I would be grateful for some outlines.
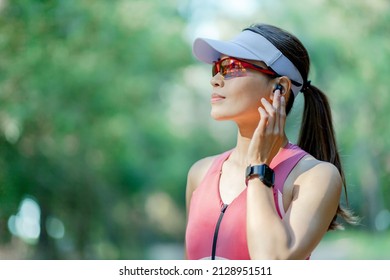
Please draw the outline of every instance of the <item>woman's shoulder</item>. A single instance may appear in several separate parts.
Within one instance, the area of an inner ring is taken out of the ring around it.
[[[342,185],[342,180],[341,175],[339,171],[335,165],[329,162],[319,160],[315,158],[310,155],[307,155],[298,163],[296,171],[297,179],[304,182],[304,181],[311,182],[315,181],[319,184],[324,184],[322,185],[341,187]]]
[[[192,194],[192,191],[196,189],[196,187],[200,185],[201,181],[203,180],[215,161],[219,159],[224,160],[228,155],[231,151],[230,150],[223,153],[218,154],[202,158],[194,163],[192,165],[189,170],[187,178],[187,187]]]
[[[204,177],[214,161],[218,156],[219,155],[212,155],[214,156],[209,156],[201,159],[192,164],[192,165],[189,170],[188,174],[188,178],[191,179],[199,178],[201,179]]]
[[[188,172],[186,190],[186,199],[187,211],[188,213],[188,209],[192,195],[193,193],[200,184],[203,179],[206,175],[211,166],[214,161],[218,156],[219,155],[214,155],[216,156],[211,156],[203,158],[195,162],[190,168]]]

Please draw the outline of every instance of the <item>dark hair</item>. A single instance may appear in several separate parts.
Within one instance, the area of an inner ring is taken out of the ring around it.
[[[338,150],[332,120],[331,112],[328,100],[325,94],[315,86],[309,84],[302,90],[305,100],[301,127],[299,135],[298,146],[319,160],[330,162],[336,166],[340,173],[342,179],[347,205],[348,207],[348,200],[345,177]],[[250,30],[259,34],[266,38],[288,58],[296,67],[299,71],[306,85],[308,77],[310,67],[310,60],[308,52],[298,38],[283,29],[271,25],[263,24],[255,24],[243,30]],[[357,219],[350,210],[344,208],[339,204],[337,212],[328,229],[342,228],[341,224],[335,220],[340,216],[346,221],[351,224],[357,224]],[[286,113],[289,114],[294,102],[294,94],[291,93],[286,105]]]

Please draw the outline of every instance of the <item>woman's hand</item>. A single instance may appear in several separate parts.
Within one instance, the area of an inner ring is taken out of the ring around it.
[[[263,106],[258,108],[260,115],[260,120],[258,125],[254,132],[253,136],[249,145],[247,159],[249,164],[254,165],[265,164],[269,165],[272,160],[284,143],[286,139],[284,128],[285,128],[286,112],[285,108],[286,106],[285,98],[281,94],[280,90],[276,90],[274,93],[274,98],[271,105],[264,97],[261,101]]]

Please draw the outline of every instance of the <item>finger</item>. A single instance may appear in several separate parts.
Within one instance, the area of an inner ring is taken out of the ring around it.
[[[273,102],[272,106],[273,104],[273,107],[279,109],[280,105],[280,99],[281,93],[279,89],[277,90],[275,90],[274,95]]]
[[[260,119],[258,124],[254,132],[253,136],[254,142],[261,141],[260,139],[265,135],[265,132],[268,120],[268,115],[264,109],[260,107],[258,109],[260,115]]]
[[[277,113],[273,105],[272,105],[264,98],[262,98],[261,101],[268,115],[268,122],[267,127],[266,129],[267,133],[271,133],[273,131],[275,123],[275,117]]]
[[[284,96],[281,96],[280,102],[279,117],[279,126],[280,132],[283,132],[284,130],[286,119],[286,101]]]
[[[274,94],[273,106],[275,110],[276,114],[275,115],[275,123],[274,127],[273,132],[275,135],[279,135],[279,130],[280,132],[279,125],[279,115],[281,103],[281,94],[280,90],[276,90]]]
[[[266,129],[269,117],[268,113],[261,107],[258,108],[258,109],[260,116],[260,120],[256,129],[255,133],[258,133],[260,135],[264,135],[264,133]]]

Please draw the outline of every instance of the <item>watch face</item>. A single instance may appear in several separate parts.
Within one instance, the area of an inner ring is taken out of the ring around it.
[[[247,179],[253,175],[257,175],[262,182],[269,187],[272,187],[274,184],[274,171],[269,167],[265,164],[262,165],[248,166],[246,170],[246,179]]]
[[[274,174],[273,170],[266,165],[264,165],[265,167],[264,174],[264,178],[269,185],[273,186],[274,184]]]

